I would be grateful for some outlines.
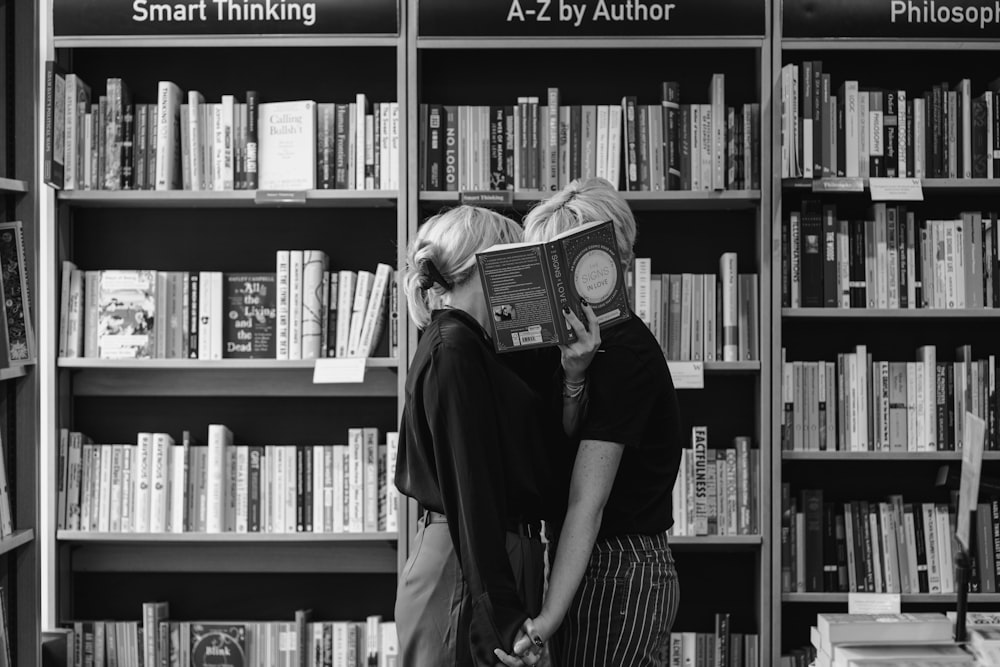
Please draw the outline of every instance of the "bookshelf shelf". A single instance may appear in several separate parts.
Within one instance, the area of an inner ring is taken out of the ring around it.
[[[971,40],[959,41],[943,39],[924,39],[918,40],[896,39],[831,38],[821,39],[799,38],[783,38],[781,42],[781,49],[789,51],[887,50],[897,51],[916,50],[925,51],[940,50],[960,52],[965,51],[991,51],[1000,50],[1000,42],[984,40]]]
[[[650,37],[618,38],[596,37],[590,38],[556,37],[458,38],[443,38],[417,37],[416,42],[417,49],[498,49],[523,48],[610,49],[731,49],[735,48],[752,49],[762,49],[765,43],[764,39],[757,37],[696,37],[680,38]]]
[[[832,320],[839,319],[887,320],[892,319],[963,319],[1000,319],[1000,309],[990,308],[970,309],[887,309],[838,308],[782,308],[781,314],[784,319]]]
[[[24,377],[27,373],[28,366],[14,366],[0,369],[0,382],[8,381]]]
[[[145,191],[70,190],[57,192],[59,201],[73,207],[130,208],[155,207],[184,208],[232,208],[255,207],[267,208],[282,207],[347,208],[351,207],[366,208],[378,207],[383,208],[395,206],[398,200],[398,190],[310,190],[305,193],[305,202],[297,203],[270,202],[256,203],[257,191],[249,190],[223,191],[193,191],[183,190],[161,191]]]
[[[760,200],[760,190],[728,190],[726,191],[696,191],[624,192],[623,196],[634,210],[734,210],[755,208]],[[456,205],[460,202],[458,192],[423,191],[419,194],[421,203],[427,205]],[[513,194],[513,208],[518,209],[526,209],[538,202],[546,193],[534,191],[518,191]]]
[[[782,601],[792,603],[836,603],[847,604],[849,593],[837,593],[786,593],[782,595]],[[902,594],[901,603],[955,604],[957,598],[956,594],[937,594],[922,593],[918,594]],[[992,604],[1000,602],[1000,593],[970,593],[968,599],[970,603],[985,603]]]
[[[28,190],[28,185],[26,181],[0,177],[0,193],[26,193]]]
[[[922,190],[939,194],[993,194],[1000,193],[1000,179],[974,178],[967,179],[949,178],[922,178],[921,183]],[[835,182],[849,179],[815,179],[793,178],[782,180],[782,186],[784,190],[813,192],[814,180],[823,180]],[[840,196],[851,195],[861,195],[869,192],[869,178],[862,178],[864,190],[825,190],[816,194]]]
[[[347,47],[397,47],[401,39],[396,35],[337,35],[315,36],[281,35],[212,35],[203,37],[178,35],[149,36],[60,36],[53,39],[54,47],[58,49],[88,48],[179,48],[202,47],[227,48],[250,47],[279,47],[283,48],[308,47],[342,48]]]
[[[714,375],[738,375],[759,373],[761,369],[761,363],[758,361],[741,361],[737,362],[711,361],[704,364],[705,372]]]
[[[783,451],[782,458],[787,461],[855,462],[862,461],[937,462],[948,461],[961,461],[961,452],[951,451],[917,452],[853,451]],[[996,451],[983,452],[984,460],[1000,460],[1000,452]]]
[[[697,552],[704,551],[754,550],[762,545],[762,537],[758,535],[743,535],[739,536],[669,536],[668,541],[672,550]]]
[[[16,530],[10,535],[0,540],[0,555],[6,554],[15,550],[20,547],[33,541],[34,539],[34,529],[24,529],[22,530]]]
[[[57,540],[66,543],[104,543],[127,544],[159,543],[224,544],[235,543],[270,544],[305,543],[395,542],[398,538],[397,532],[354,533],[106,533],[60,530],[57,534]]]
[[[134,370],[160,370],[164,369],[183,370],[216,369],[239,370],[266,370],[313,369],[318,360],[231,359],[215,360],[181,359],[133,359],[119,360],[84,358],[64,358],[59,358],[58,365],[64,368]],[[366,359],[366,368],[398,368],[398,359],[372,357]]]

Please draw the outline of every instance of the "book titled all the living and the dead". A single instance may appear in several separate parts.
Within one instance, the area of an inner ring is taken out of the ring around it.
[[[574,342],[576,337],[564,315],[563,307],[571,309],[581,321],[587,322],[580,304],[581,297],[589,303],[603,329],[631,318],[628,295],[612,221],[597,221],[565,232],[544,243],[497,244],[477,254],[479,272],[490,312],[493,340],[498,353]]]

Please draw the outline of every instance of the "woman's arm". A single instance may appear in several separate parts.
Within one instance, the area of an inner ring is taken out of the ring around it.
[[[562,399],[562,423],[565,434],[571,437],[575,435],[581,423],[586,401],[586,370],[601,346],[600,326],[592,307],[585,301],[581,299],[582,309],[588,321],[585,326],[570,309],[564,309],[564,314],[568,322],[576,334],[576,341],[569,345],[560,346],[561,365],[563,373],[561,393]]]

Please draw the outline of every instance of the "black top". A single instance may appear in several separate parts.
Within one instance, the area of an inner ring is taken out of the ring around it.
[[[512,647],[516,632],[527,616],[524,602],[519,598],[506,549],[507,526],[519,520],[534,520],[545,516],[546,482],[549,468],[542,425],[555,421],[544,417],[548,403],[498,356],[480,323],[462,310],[435,310],[431,322],[423,332],[407,376],[395,481],[400,492],[417,500],[424,507],[444,514],[469,590],[473,608],[469,641],[477,664],[495,665],[494,647]]]
[[[679,466],[683,443],[677,394],[662,350],[647,326],[634,314],[629,320],[601,332],[602,344],[588,370],[589,404],[579,438],[615,442],[625,446],[617,475],[604,511],[598,539],[627,534],[657,534],[673,526],[672,507],[672,491]]]

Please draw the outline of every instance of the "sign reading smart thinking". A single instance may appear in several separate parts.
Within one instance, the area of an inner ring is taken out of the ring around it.
[[[269,35],[286,34],[311,35],[398,34],[398,0],[107,0],[53,0],[54,37],[113,36],[219,35]]]

